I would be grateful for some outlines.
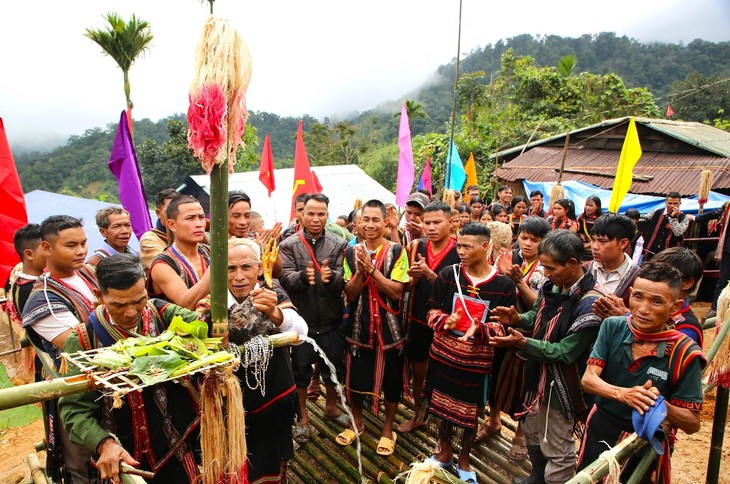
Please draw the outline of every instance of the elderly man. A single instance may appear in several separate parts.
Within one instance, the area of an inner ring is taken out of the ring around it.
[[[119,468],[121,461],[156,473],[153,482],[192,482],[198,475],[198,451],[199,403],[196,390],[188,380],[182,380],[179,384],[168,382],[145,388],[141,393],[133,392],[124,397],[124,405],[114,409],[113,397],[104,397],[96,391],[60,398],[59,405],[62,420],[72,442],[82,445],[98,456],[97,463],[101,478],[120,483]],[[87,323],[78,325],[66,340],[65,351],[71,353],[110,346],[118,341],[135,336],[157,336],[167,328],[176,315],[188,322],[197,320],[198,314],[158,299],[149,300],[145,287],[145,270],[137,257],[125,254],[116,254],[101,260],[97,267],[99,287],[95,292],[100,304],[90,316]],[[70,375],[81,373],[74,365],[69,365]]]
[[[113,254],[127,253],[135,255],[138,253],[128,246],[132,233],[132,229],[130,215],[127,211],[120,207],[106,207],[98,211],[96,215],[96,223],[102,236],[104,237],[104,243],[101,248],[97,248],[87,261],[87,265],[95,267],[101,259],[108,257]]]
[[[256,381],[253,369],[240,367],[235,375],[240,379],[246,417],[248,477],[249,484],[259,484],[275,482],[286,482],[287,461],[293,457],[292,426],[297,407],[296,389],[288,349],[282,347],[274,349],[265,374],[264,385],[265,393],[258,388],[250,388],[247,382]],[[254,308],[266,314],[276,327],[277,332],[295,331],[302,336],[306,336],[308,331],[307,324],[298,313],[276,280],[273,290],[262,287],[259,281],[262,273],[260,245],[249,239],[233,238],[228,240],[228,303],[231,311],[229,321],[232,327],[236,327],[238,314],[236,308],[250,298]],[[229,336],[231,342],[238,344],[244,343],[233,330]],[[209,310],[209,303],[206,297],[198,306],[199,311]]]
[[[620,440],[622,434],[633,432],[632,415],[634,411],[644,416],[655,405],[666,405],[666,430],[680,428],[689,435],[700,430],[700,412],[703,401],[701,376],[706,361],[701,349],[692,339],[676,330],[672,317],[685,303],[681,297],[682,275],[678,270],[665,263],[651,261],[643,266],[634,283],[629,301],[631,312],[629,316],[607,318],[602,324],[582,380],[585,391],[596,395],[596,403],[587,422],[581,450],[579,469],[587,466]],[[671,437],[663,441],[664,452],[659,461],[657,482],[670,482],[669,467]],[[623,477],[628,477],[641,457],[632,459]],[[665,403],[660,403],[660,395]]]
[[[513,328],[509,328],[509,336],[493,337],[489,344],[500,347],[507,346],[519,348],[527,359],[525,371],[525,386],[523,390],[523,401],[527,411],[522,427],[526,437],[528,452],[532,465],[532,473],[527,479],[514,481],[524,483],[564,483],[573,476],[576,464],[575,442],[571,436],[575,422],[585,417],[589,407],[579,384],[590,349],[596,337],[601,320],[593,311],[593,302],[602,294],[593,288],[597,285],[592,275],[584,271],[580,262],[585,248],[577,234],[564,230],[557,230],[549,233],[541,242],[539,248],[539,259],[548,280],[543,284],[532,310],[520,315],[513,307],[498,307],[493,310],[493,318],[506,325],[534,331],[529,339]]]

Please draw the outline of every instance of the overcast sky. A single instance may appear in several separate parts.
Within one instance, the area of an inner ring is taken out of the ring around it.
[[[0,111],[12,146],[63,140],[70,134],[81,134],[87,129],[115,122],[125,105],[121,71],[112,59],[101,54],[101,48],[83,36],[86,27],[105,28],[104,14],[114,10],[126,19],[133,13],[150,23],[154,38],[150,50],[131,67],[130,76],[135,118],[156,119],[187,110],[187,92],[192,75],[194,50],[209,7],[196,0],[37,0],[33,1],[3,1],[0,10]],[[293,116],[308,114],[318,117],[366,110],[385,100],[398,98],[423,83],[438,67],[456,56],[459,0],[269,0],[263,1],[217,0],[215,13],[230,20],[248,43],[253,57],[253,78],[247,96],[249,109]],[[587,33],[614,32],[647,42],[690,42],[697,38],[712,41],[730,41],[730,0],[615,0],[603,4],[574,0],[516,0],[501,2],[490,0],[463,0],[462,54],[504,38],[522,34],[552,34],[575,37]]]

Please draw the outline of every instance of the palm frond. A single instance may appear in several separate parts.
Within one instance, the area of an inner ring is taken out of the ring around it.
[[[107,14],[105,18],[110,26],[107,30],[87,28],[84,35],[99,45],[107,55],[113,58],[123,72],[128,72],[137,57],[149,49],[149,45],[153,38],[148,22],[133,15],[127,23],[116,13],[112,12]]]

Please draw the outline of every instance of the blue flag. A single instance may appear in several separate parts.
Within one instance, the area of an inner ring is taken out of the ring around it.
[[[446,164],[446,177],[445,188],[454,190],[461,191],[466,179],[466,174],[461,160],[454,142],[452,140]]]

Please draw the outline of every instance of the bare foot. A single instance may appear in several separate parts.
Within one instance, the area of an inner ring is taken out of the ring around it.
[[[409,433],[413,431],[418,428],[423,427],[426,423],[420,423],[413,420],[408,420],[397,426],[397,430],[402,433]]]

